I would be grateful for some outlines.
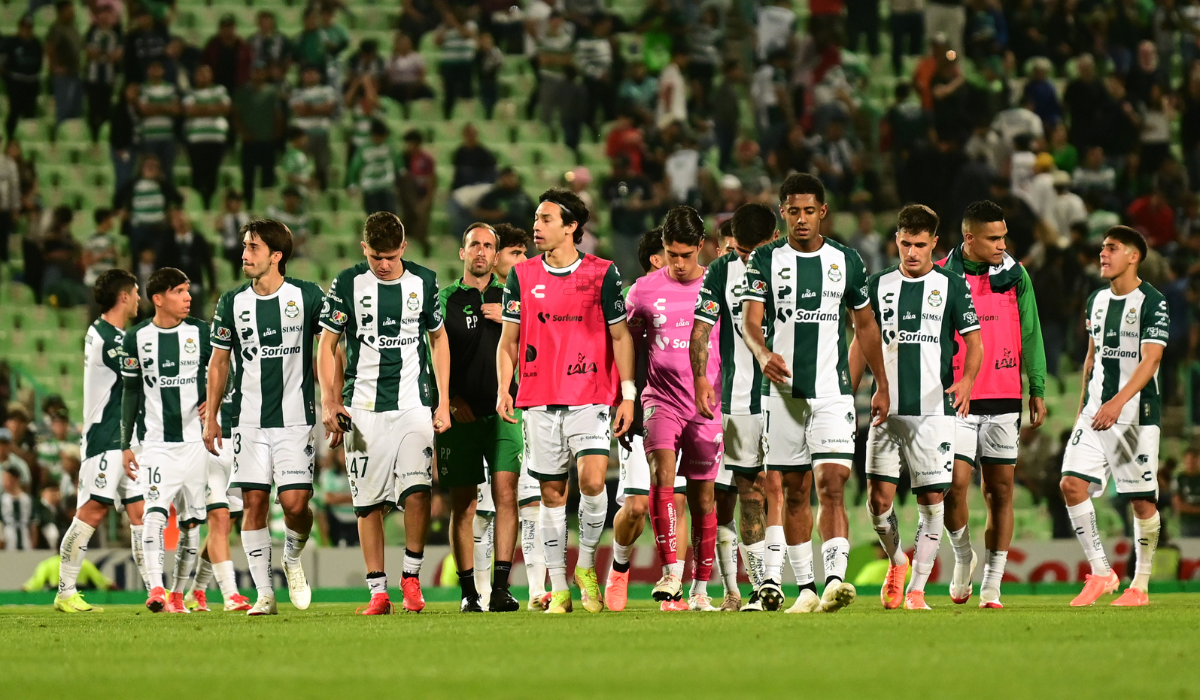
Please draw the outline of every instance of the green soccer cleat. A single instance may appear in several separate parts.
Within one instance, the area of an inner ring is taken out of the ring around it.
[[[592,613],[597,613],[603,610],[603,601],[595,569],[588,569],[576,567],[575,572],[575,581],[581,592],[581,600],[586,611]]]
[[[570,590],[556,591],[550,594],[551,597],[544,614],[558,614],[569,613],[573,611],[573,605]]]
[[[66,598],[56,597],[54,603],[55,610],[67,613],[98,612],[102,612],[103,608],[91,605],[85,601],[81,593],[78,592]]]

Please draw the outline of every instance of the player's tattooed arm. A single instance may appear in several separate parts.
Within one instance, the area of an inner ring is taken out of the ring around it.
[[[714,418],[713,410],[715,406],[715,393],[707,377],[707,368],[710,354],[709,341],[713,325],[707,322],[695,319],[689,343],[689,356],[694,382],[694,393],[697,411],[706,418]]]

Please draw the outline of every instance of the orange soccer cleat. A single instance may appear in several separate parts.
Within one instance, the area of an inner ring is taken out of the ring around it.
[[[908,569],[907,557],[903,565],[889,565],[885,581],[880,592],[884,609],[898,609],[904,601],[904,582]]]
[[[912,590],[907,593],[905,597],[905,609],[910,610],[931,610],[925,600],[925,595],[923,590]]]
[[[356,609],[356,614],[367,615],[389,615],[393,613],[394,607],[385,591],[380,593],[373,594],[368,605]]]
[[[168,596],[166,606],[166,612],[171,613],[190,613],[183,601],[183,592],[171,592]]]
[[[193,612],[210,612],[210,609],[207,604],[206,594],[205,591],[195,590],[192,595],[195,602]]]
[[[419,612],[423,610],[425,606],[425,602],[422,593],[419,578],[414,576],[402,578],[401,586],[403,593],[403,609],[409,612]]]
[[[224,606],[224,611],[249,611],[252,606],[247,597],[239,594],[235,594],[225,601]]]
[[[1120,580],[1116,573],[1110,570],[1108,576],[1090,575],[1086,576],[1084,588],[1078,596],[1071,601],[1070,606],[1075,607],[1090,606],[1103,595],[1114,592],[1120,584]]]
[[[1147,593],[1131,586],[1124,591],[1121,596],[1111,603],[1111,605],[1121,607],[1139,607],[1149,605],[1149,599]]]
[[[627,602],[629,575],[628,571],[624,572],[618,572],[614,570],[610,572],[605,585],[604,598],[608,608],[611,611],[619,612],[625,609]]]
[[[660,603],[660,610],[663,612],[681,612],[689,610],[688,602],[679,598],[663,601]]]
[[[164,588],[160,586],[152,589],[145,606],[153,613],[162,612],[166,606],[166,593]]]

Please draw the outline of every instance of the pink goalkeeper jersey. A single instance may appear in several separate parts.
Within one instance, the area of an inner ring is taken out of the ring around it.
[[[648,353],[647,384],[641,395],[643,407],[655,406],[668,409],[687,421],[710,422],[696,411],[694,400],[694,385],[689,355],[689,343],[693,325],[695,305],[703,282],[703,275],[688,283],[677,282],[665,267],[638,280],[627,297],[628,321],[632,332],[639,336],[644,330]],[[715,388],[721,386],[720,353],[713,350],[711,340],[706,376]],[[720,408],[718,404],[713,422],[721,423]],[[713,329],[710,338],[719,336],[719,325]]]

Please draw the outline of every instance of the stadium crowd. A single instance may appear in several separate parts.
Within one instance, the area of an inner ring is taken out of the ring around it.
[[[1123,222],[1141,231],[1154,249],[1140,271],[1170,303],[1171,328],[1162,370],[1165,400],[1180,415],[1193,415],[1200,402],[1194,354],[1200,330],[1200,0],[891,0],[811,0],[805,13],[792,0],[650,0],[631,14],[612,12],[600,0],[502,1],[401,0],[391,49],[370,38],[354,44],[345,23],[355,9],[330,2],[307,6],[299,34],[284,36],[269,8],[259,11],[253,28],[223,15],[214,36],[198,45],[179,35],[175,2],[106,0],[31,2],[30,13],[54,12],[49,31],[39,37],[29,14],[0,43],[7,109],[0,163],[0,258],[42,303],[87,304],[89,286],[104,269],[127,267],[143,280],[159,266],[179,267],[194,281],[193,295],[214,298],[223,283],[218,266],[240,272],[240,224],[264,214],[288,223],[300,244],[321,233],[308,210],[324,192],[345,189],[360,196],[364,214],[385,210],[399,214],[428,256],[438,236],[456,237],[471,220],[528,226],[535,206],[522,179],[468,123],[448,163],[436,160],[421,129],[394,132],[383,115],[396,107],[406,119],[418,100],[435,100],[445,120],[476,96],[488,120],[507,98],[522,119],[540,121],[574,154],[563,178],[599,214],[582,246],[612,257],[628,279],[640,275],[636,242],[671,206],[691,204],[716,228],[749,200],[774,204],[777,185],[791,172],[812,172],[823,181],[846,228],[822,232],[857,248],[872,274],[897,260],[886,219],[902,202],[924,202],[941,215],[943,253],[957,243],[960,214],[971,201],[990,198],[1004,208],[1010,249],[1033,277],[1050,373],[1058,379],[1078,368],[1087,346],[1080,312],[1098,277],[1099,240],[1110,226]],[[65,403],[18,394],[7,365],[0,378],[0,456],[5,546],[53,548],[70,515],[79,447]],[[25,156],[18,134],[22,120],[41,120],[55,137],[64,121],[83,118],[96,151],[112,158],[111,203],[91,210],[44,205],[35,158]],[[1020,481],[1052,510],[1055,536],[1072,536],[1057,487],[1063,437],[1028,430]],[[1173,507],[1184,535],[1200,536],[1200,455],[1189,450],[1180,464],[1163,462],[1163,506]],[[345,476],[326,455],[324,540],[337,542],[348,522]],[[516,63],[535,78],[530,95],[504,95],[501,73]],[[197,197],[213,219],[207,236],[183,207],[185,197]],[[607,165],[584,164],[583,139],[603,142]],[[236,189],[222,184],[219,167],[230,161],[241,167]],[[347,134],[346,163],[333,163],[330,142]],[[433,226],[433,210],[445,201],[445,230]],[[187,183],[178,182],[176,164],[187,163]]]

